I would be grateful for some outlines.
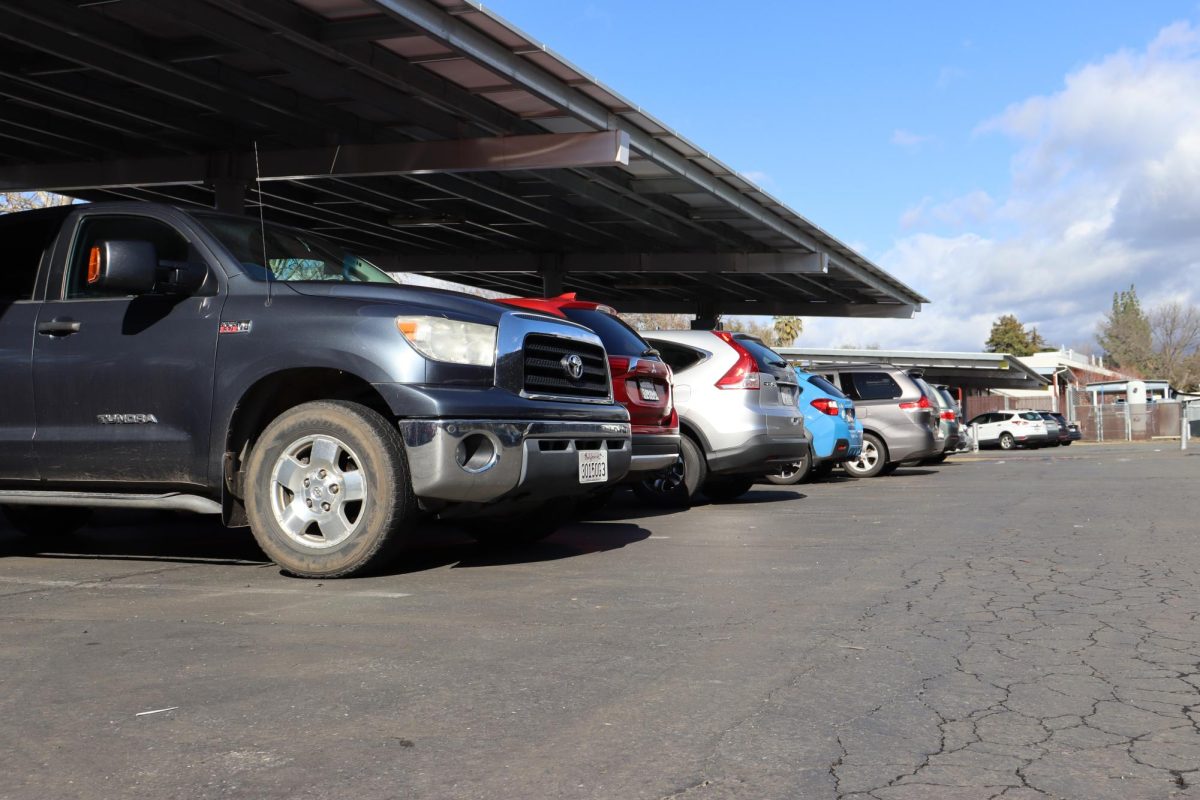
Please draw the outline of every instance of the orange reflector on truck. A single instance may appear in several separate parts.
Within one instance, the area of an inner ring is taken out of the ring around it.
[[[101,255],[99,246],[93,246],[89,252],[87,274],[87,284],[94,284],[98,282],[100,278],[100,269]]]

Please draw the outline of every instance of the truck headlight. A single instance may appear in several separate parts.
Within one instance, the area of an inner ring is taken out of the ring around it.
[[[396,318],[396,326],[405,339],[421,354],[433,360],[459,364],[490,366],[494,365],[497,330],[497,326],[454,320],[431,316],[404,316]]]

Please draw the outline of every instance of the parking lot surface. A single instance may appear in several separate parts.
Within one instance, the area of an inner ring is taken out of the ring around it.
[[[1200,453],[1165,444],[990,453],[859,482],[839,478],[789,489],[762,485],[742,502],[655,515],[627,499],[533,547],[484,549],[445,525],[424,529],[391,574],[340,583],[291,580],[266,563],[246,531],[226,531],[208,519],[166,515],[107,515],[85,533],[57,541],[22,538],[0,527],[0,798],[494,798],[1087,798],[1200,797]]]

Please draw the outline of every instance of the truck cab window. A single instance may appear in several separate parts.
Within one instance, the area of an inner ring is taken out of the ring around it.
[[[85,218],[80,226],[71,252],[64,295],[65,299],[77,299],[125,296],[125,293],[89,285],[87,281],[89,250],[98,242],[104,240],[120,240],[147,241],[154,244],[159,261],[183,262],[200,260],[198,256],[190,258],[191,248],[187,240],[176,230],[163,222],[146,217],[132,216],[97,216]]]
[[[63,218],[65,214],[54,209],[43,212],[28,212],[0,217],[0,238],[5,256],[0,279],[0,304],[33,299],[38,272],[46,251],[52,247]]]

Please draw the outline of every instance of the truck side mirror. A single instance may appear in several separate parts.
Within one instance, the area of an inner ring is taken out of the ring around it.
[[[158,262],[156,248],[151,242],[127,240],[99,240],[89,250],[86,281],[88,286],[132,294],[144,294],[154,290],[157,278]]]

